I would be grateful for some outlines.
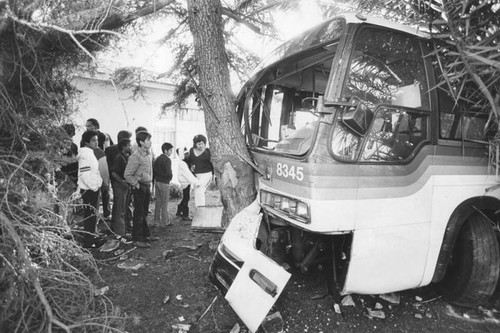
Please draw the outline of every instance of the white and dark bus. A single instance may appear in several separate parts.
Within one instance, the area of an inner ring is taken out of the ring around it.
[[[291,272],[305,272],[313,265],[321,264],[326,269],[332,294],[381,294],[419,287],[435,283],[450,302],[466,306],[474,306],[487,302],[494,292],[499,278],[499,226],[500,192],[494,170],[489,166],[487,143],[489,131],[484,129],[489,115],[479,111],[471,101],[454,101],[446,85],[439,85],[441,73],[436,55],[436,43],[423,31],[380,19],[346,15],[331,19],[282,45],[260,64],[239,94],[237,110],[252,156],[264,175],[257,176],[259,213],[255,218],[235,218],[223,236],[210,270],[210,279],[225,293],[226,298],[250,329],[256,329],[284,287],[290,275],[282,266],[292,267]]]

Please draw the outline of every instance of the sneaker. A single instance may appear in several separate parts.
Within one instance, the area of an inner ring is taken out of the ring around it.
[[[117,240],[113,239],[109,239],[100,249],[99,251],[102,252],[109,252],[113,251],[119,247],[120,246],[120,242]]]
[[[142,241],[136,241],[132,242],[133,245],[140,248],[149,248],[150,246],[151,245],[146,242]]]
[[[187,221],[191,222],[193,219],[190,217],[182,217],[182,221]]]
[[[157,237],[152,236],[148,237],[145,237],[146,242],[159,241],[159,238]]]
[[[176,215],[178,217],[182,217],[182,213],[181,212],[177,212]]]

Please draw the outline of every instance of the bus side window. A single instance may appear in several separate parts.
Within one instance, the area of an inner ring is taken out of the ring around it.
[[[400,161],[408,159],[416,149],[420,143],[428,139],[427,126],[429,114],[407,111],[407,110],[387,108],[380,108],[376,113],[371,130],[368,134],[366,143],[361,158],[362,161]]]

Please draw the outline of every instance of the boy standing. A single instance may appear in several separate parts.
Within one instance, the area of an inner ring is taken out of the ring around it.
[[[125,181],[124,174],[127,164],[129,156],[131,153],[131,143],[130,139],[121,139],[118,143],[119,154],[115,157],[111,167],[112,185],[114,195],[112,213],[112,225],[115,233],[122,238],[124,238],[126,232],[125,223],[125,216],[128,209],[128,200],[129,187],[127,182]]]
[[[131,185],[134,202],[133,225],[132,238],[134,246],[146,248],[151,246],[146,242],[158,240],[158,237],[152,237],[147,223],[147,217],[151,193],[150,189],[152,180],[152,158],[149,150],[151,146],[151,134],[147,132],[140,132],[136,134],[136,140],[138,147],[136,151],[130,156],[124,173],[124,177],[127,183]]]
[[[167,142],[162,145],[162,154],[154,161],[153,172],[155,183],[156,203],[154,217],[155,223],[163,227],[171,224],[168,213],[168,204],[170,192],[170,188],[169,184],[172,178],[172,164],[170,157],[173,151],[173,145]]]

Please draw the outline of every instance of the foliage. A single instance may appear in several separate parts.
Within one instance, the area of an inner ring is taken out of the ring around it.
[[[439,57],[442,74],[436,88],[448,87],[455,101],[464,100],[471,106],[469,111],[484,112],[489,113],[491,119],[497,126],[500,114],[500,5],[497,1],[475,0],[426,1],[421,0],[394,1],[390,0],[365,0],[360,2],[360,8],[365,12],[376,12],[394,20],[402,20],[410,24],[426,25],[434,38],[438,40],[435,46],[435,51]]]
[[[64,161],[63,153],[68,149],[71,139],[61,127],[77,109],[73,103],[79,93],[71,85],[69,76],[74,68],[91,59],[91,52],[104,46],[108,39],[108,34],[92,31],[71,31],[69,24],[91,29],[107,26],[101,13],[99,21],[91,20],[88,25],[84,22],[94,11],[97,1],[0,1],[0,234],[0,332],[15,331],[19,332],[50,331],[57,326],[59,330],[87,331],[91,327],[121,328],[123,317],[115,312],[107,299],[94,297],[95,283],[100,282],[96,264],[92,256],[77,245],[69,232],[74,223],[68,219],[72,210],[70,195],[75,189],[57,169]],[[65,20],[72,15],[74,20]]]

